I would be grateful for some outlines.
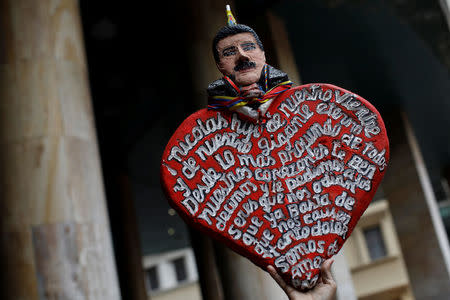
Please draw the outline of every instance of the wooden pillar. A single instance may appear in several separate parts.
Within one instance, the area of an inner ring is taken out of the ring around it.
[[[410,281],[415,300],[430,299],[450,299],[450,279],[446,257],[448,246],[440,241],[443,237],[435,223],[440,220],[440,215],[434,214],[428,202],[433,199],[427,199],[432,193],[426,183],[427,179],[421,177],[426,176],[425,166],[417,154],[419,150],[417,144],[411,136],[411,129],[408,124],[404,123],[400,114],[394,114],[384,117],[390,140],[390,162],[383,183],[383,191],[388,199]]]
[[[120,299],[120,295],[113,255],[91,103],[78,5],[77,0],[0,0],[0,200],[0,256],[1,274],[0,298],[5,300],[62,299]]]

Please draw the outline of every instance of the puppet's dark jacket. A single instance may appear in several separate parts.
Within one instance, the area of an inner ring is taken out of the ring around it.
[[[229,82],[222,78],[213,82],[208,86],[207,91],[209,97],[216,96],[229,96],[234,97],[239,96],[236,90],[231,86]],[[267,64],[268,68],[268,74],[267,72],[268,81],[268,90],[280,83],[289,80],[287,74]],[[258,80],[258,85],[264,89],[265,85],[264,67],[263,70],[259,82]]]

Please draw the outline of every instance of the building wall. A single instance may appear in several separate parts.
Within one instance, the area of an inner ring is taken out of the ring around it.
[[[184,286],[168,291],[155,295],[151,296],[151,300],[201,300],[201,295],[200,286],[198,282],[197,282]]]
[[[358,299],[368,300],[372,299],[383,300],[400,299],[405,300],[414,299],[411,292],[409,280],[403,257],[387,200],[382,199],[372,203],[361,218],[358,224],[344,246],[344,252],[351,271],[355,289]],[[374,230],[380,234],[379,245],[373,244],[378,240],[367,241],[367,234],[370,230]],[[378,253],[370,254],[370,247],[379,249]],[[374,259],[374,255],[380,256]]]

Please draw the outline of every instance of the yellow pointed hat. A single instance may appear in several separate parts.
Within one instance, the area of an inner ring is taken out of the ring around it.
[[[228,26],[236,25],[237,24],[236,20],[233,15],[231,11],[230,5],[226,5],[227,21]]]

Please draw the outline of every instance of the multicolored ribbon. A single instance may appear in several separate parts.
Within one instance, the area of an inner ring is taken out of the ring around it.
[[[265,92],[263,96],[258,98],[238,96],[237,97],[227,96],[213,96],[209,98],[208,105],[208,109],[210,110],[229,109],[233,110],[246,105],[256,103],[265,103],[279,94],[291,88],[293,82],[288,80],[280,83],[275,86],[269,90]],[[238,93],[236,94],[241,94],[239,87],[228,77],[224,75],[224,79],[228,81],[233,88]],[[267,68],[265,65],[265,84],[267,90]]]

